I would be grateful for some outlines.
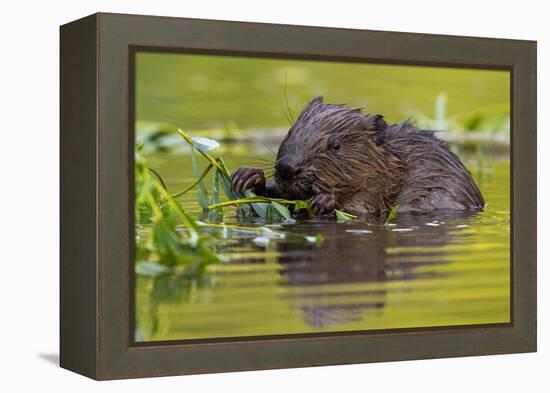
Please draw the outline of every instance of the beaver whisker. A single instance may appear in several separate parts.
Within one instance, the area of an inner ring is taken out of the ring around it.
[[[268,145],[258,138],[254,136],[249,133],[245,132],[245,133],[248,137],[252,139],[256,142],[262,145],[265,149],[271,153],[271,154],[276,155],[276,154]]]
[[[285,101],[285,102],[288,113],[292,122],[291,124],[295,122],[294,117],[291,110],[288,102],[287,91],[287,74],[285,71],[284,95]]]
[[[287,114],[284,110],[283,108],[274,96],[267,91],[263,89],[259,89],[264,95],[265,96],[271,100],[271,102],[275,104],[281,113],[283,115],[290,125],[292,125],[294,121],[289,118]]]
[[[233,157],[237,158],[244,159],[252,161],[259,161],[266,162],[274,164],[276,162],[273,160],[259,157],[247,156],[242,156],[234,155]]]

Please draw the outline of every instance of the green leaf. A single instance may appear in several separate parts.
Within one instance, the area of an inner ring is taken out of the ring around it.
[[[210,203],[211,205],[220,203],[219,191],[220,175],[220,170],[216,169],[214,173],[213,179],[212,190],[212,197]],[[223,218],[223,210],[220,206],[220,208],[210,210],[209,215],[210,219],[217,222]]]
[[[396,218],[399,206],[398,204],[391,208],[390,212],[389,212],[384,225],[386,226],[392,221]]]
[[[468,131],[474,131],[479,130],[484,119],[482,114],[480,113],[475,113],[470,116],[464,120],[464,128]]]
[[[266,217],[265,217],[268,223],[272,223],[271,222],[273,218],[273,208],[272,204],[268,204],[266,210]]]
[[[232,189],[231,184],[228,178],[224,175],[223,175],[219,177],[226,196],[229,200],[235,200],[240,199],[240,196]]]
[[[212,188],[212,193],[211,204],[215,204],[220,203],[219,192],[219,171],[217,168],[214,173]]]
[[[271,202],[271,206],[277,211],[277,213],[285,219],[289,219],[292,218],[291,214],[288,208],[276,202]]]
[[[308,202],[304,200],[295,200],[295,211],[302,210],[306,209],[307,210],[309,206]]]
[[[197,195],[198,203],[203,209],[207,209],[209,205],[209,200],[208,193],[204,184],[202,180],[198,182],[198,187],[199,189]],[[196,178],[199,179],[201,176],[199,169],[198,164],[194,150],[193,148],[191,151],[193,171]]]
[[[232,189],[230,180],[228,175],[229,171],[224,161],[220,156],[216,160],[219,167],[223,168],[223,171],[219,170],[219,175],[221,183],[227,198],[231,200],[241,199],[241,196]]]
[[[336,216],[337,220],[337,222],[341,222],[341,223],[345,222],[349,222],[355,219],[357,219],[357,216],[345,212],[340,210],[335,209]]]
[[[267,214],[267,208],[268,204],[266,203],[251,203],[250,205],[259,217],[264,218],[266,218]],[[248,198],[257,198],[256,194],[249,190],[248,190],[246,191],[245,192],[245,196]]]
[[[230,174],[230,172],[225,162],[222,157],[218,157],[216,160],[217,164],[223,169],[221,172],[225,177],[229,178]]]
[[[222,170],[219,171],[220,180],[226,196],[229,200],[236,200],[240,199],[244,195],[240,195],[233,190],[231,184],[229,176],[230,172],[223,158],[219,157],[215,161]],[[251,216],[252,210],[250,206],[246,205],[238,205],[237,211],[241,214],[246,217]]]

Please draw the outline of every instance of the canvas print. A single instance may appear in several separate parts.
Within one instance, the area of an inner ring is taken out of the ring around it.
[[[137,343],[359,332],[506,324],[511,322],[510,283],[510,72],[505,70],[385,64],[328,60],[296,59],[152,51],[133,52],[132,97],[135,145],[134,174],[135,273],[133,282],[134,338]]]

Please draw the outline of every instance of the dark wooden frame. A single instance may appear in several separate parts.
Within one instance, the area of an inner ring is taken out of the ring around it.
[[[63,367],[96,379],[108,379],[245,370],[525,352],[536,350],[536,42],[528,41],[246,23],[99,13],[65,25],[61,27],[61,332],[60,362]],[[324,335],[277,336],[136,345],[132,340],[133,210],[133,111],[129,93],[133,80],[132,66],[133,52],[141,47],[155,50],[334,60],[476,68],[504,69],[511,72],[512,177],[511,324],[344,333]]]

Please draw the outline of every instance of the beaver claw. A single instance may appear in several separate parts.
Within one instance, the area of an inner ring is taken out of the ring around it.
[[[265,186],[265,178],[263,170],[253,167],[241,167],[232,174],[230,178],[232,187],[236,192],[243,192],[249,189],[253,189],[256,194],[261,193]]]
[[[320,194],[313,197],[309,200],[309,205],[312,213],[317,216],[325,215],[333,212],[337,208],[337,204],[335,196],[331,194]]]

